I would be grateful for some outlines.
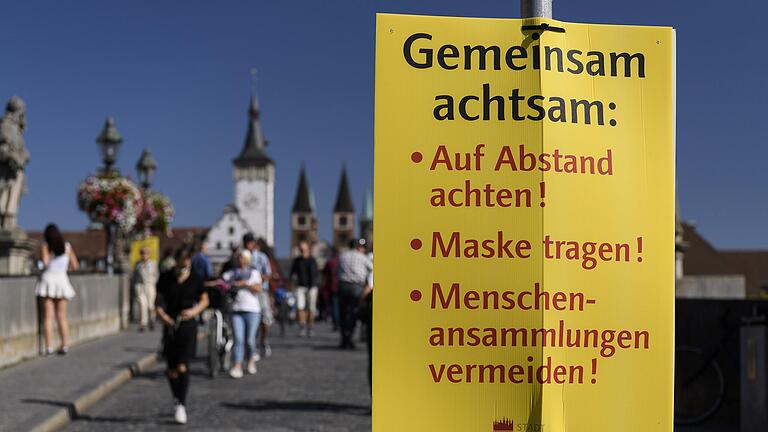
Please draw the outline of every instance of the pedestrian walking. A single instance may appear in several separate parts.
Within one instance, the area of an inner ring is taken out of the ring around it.
[[[75,297],[75,292],[71,284],[67,273],[69,269],[76,271],[79,266],[75,252],[71,245],[65,241],[56,224],[48,224],[44,231],[44,242],[41,248],[41,255],[45,268],[36,286],[35,293],[42,303],[45,352],[48,356],[54,352],[53,343],[53,325],[54,317],[57,322],[60,338],[60,346],[57,353],[64,356],[69,350],[69,326],[67,316],[67,306],[70,300]]]
[[[269,341],[269,327],[273,324],[274,318],[272,307],[272,299],[270,293],[270,282],[272,274],[272,269],[269,258],[265,252],[265,243],[262,238],[257,241],[252,233],[248,233],[243,236],[243,247],[251,253],[251,267],[257,271],[260,275],[262,280],[261,292],[258,294],[261,306],[261,321],[259,327],[259,347],[264,357],[271,357],[272,350]]]
[[[339,258],[338,270],[341,323],[341,349],[356,349],[352,338],[357,320],[356,311],[369,275],[373,270],[372,262],[366,254],[366,242],[363,238],[350,242],[350,249],[342,253]]]
[[[248,349],[247,373],[256,375],[257,371],[256,362],[261,358],[256,348],[256,334],[260,324],[262,307],[259,296],[262,289],[262,280],[259,272],[251,266],[252,257],[249,251],[243,250],[237,253],[238,266],[224,273],[221,278],[229,284],[235,293],[232,308],[233,313],[232,320],[234,336],[233,359],[233,365],[230,371],[230,376],[236,379],[243,378],[243,363],[245,356],[245,348]]]
[[[158,266],[156,262],[150,259],[151,253],[149,248],[145,247],[140,250],[141,259],[136,264],[132,277],[134,290],[139,307],[140,323],[139,331],[145,331],[148,326],[153,331],[156,318],[155,309],[156,287],[158,276]]]
[[[197,249],[192,259],[192,271],[196,273],[203,281],[211,281],[214,277],[213,268],[212,263],[208,254],[208,246],[203,239],[197,247]]]
[[[241,249],[241,248],[234,245],[230,247],[230,254],[229,258],[222,266],[220,270],[220,275],[228,271],[238,267],[237,259],[237,255]]]
[[[337,247],[331,248],[331,256],[323,268],[323,290],[322,290],[324,299],[327,306],[327,312],[331,317],[332,321],[333,331],[338,331],[340,324],[339,302],[338,295],[338,267],[339,255]]]
[[[372,362],[373,328],[373,271],[371,271],[368,276],[366,285],[361,296],[360,305],[361,311],[360,316],[365,327],[367,351],[368,353],[368,373],[369,387],[372,391]],[[369,252],[368,257],[373,262],[373,253]]]
[[[303,240],[299,245],[300,255],[294,258],[291,268],[290,275],[291,280],[296,288],[297,304],[299,327],[299,337],[312,336],[315,318],[317,312],[318,284],[318,269],[317,262],[311,254],[309,243]]]
[[[174,420],[181,425],[187,423],[186,399],[190,383],[189,364],[196,352],[197,330],[196,317],[207,308],[209,301],[201,279],[191,271],[191,252],[186,249],[180,249],[177,253],[175,259],[176,264],[175,268],[161,275],[157,284],[157,314],[164,323],[164,354],[167,365],[167,376],[174,399]]]

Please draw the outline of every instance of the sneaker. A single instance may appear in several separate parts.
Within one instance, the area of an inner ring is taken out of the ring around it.
[[[309,337],[313,337],[314,335],[315,334],[313,329],[309,329],[307,333],[308,338]]]
[[[251,358],[254,362],[259,362],[261,360],[262,356],[257,352],[256,353],[255,352]]]
[[[239,379],[243,377],[243,373],[242,368],[238,367],[233,367],[230,371],[229,373],[230,377],[234,378],[235,379]]]
[[[47,349],[46,347],[45,354],[46,356],[50,356],[54,354],[55,352],[55,350],[53,348],[49,347]]]
[[[68,347],[66,346],[62,346],[57,352],[57,354],[62,356],[67,354],[68,352]]]
[[[304,326],[300,327],[298,334],[298,337],[306,337],[307,335],[307,330]]]
[[[186,424],[187,422],[187,415],[185,407],[181,404],[177,404],[175,408],[175,411],[174,418],[177,424]]]
[[[272,354],[272,350],[270,345],[265,345],[263,348],[264,357],[267,358],[271,356]]]
[[[251,375],[255,375],[257,372],[256,360],[254,356],[249,361],[247,365],[247,373]]]

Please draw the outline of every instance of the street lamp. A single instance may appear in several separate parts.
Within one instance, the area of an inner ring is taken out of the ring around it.
[[[148,149],[144,149],[139,160],[136,165],[139,180],[143,189],[148,190],[151,185],[157,166],[156,162],[152,156]]]
[[[114,124],[113,118],[109,117],[106,121],[103,129],[96,140],[99,145],[102,156],[102,159],[105,167],[104,170],[105,174],[111,173],[112,167],[115,163],[119,147],[123,140],[122,139]]]
[[[104,126],[96,141],[99,145],[104,165],[104,174],[109,176],[112,172],[112,168],[116,161],[118,149],[123,140],[115,127],[113,117],[108,117]],[[106,239],[106,261],[107,273],[111,276],[114,272],[115,250],[115,242],[116,232],[114,223],[108,222],[104,224]]]

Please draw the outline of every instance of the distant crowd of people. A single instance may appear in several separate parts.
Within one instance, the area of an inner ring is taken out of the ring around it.
[[[167,251],[158,262],[152,259],[152,250],[143,248],[131,276],[133,294],[138,311],[139,331],[154,330],[157,320],[162,323],[162,354],[166,362],[166,374],[174,400],[174,416],[176,423],[187,423],[186,400],[190,383],[189,365],[196,352],[199,317],[211,304],[211,296],[224,285],[231,296],[230,319],[233,335],[232,364],[228,374],[235,379],[257,372],[257,361],[273,354],[269,339],[269,330],[277,314],[282,334],[294,306],[299,337],[312,337],[315,333],[315,324],[318,319],[330,319],[340,335],[339,349],[355,349],[354,335],[358,320],[364,324],[369,356],[369,380],[372,327],[372,299],[373,277],[372,252],[364,239],[356,239],[340,254],[335,251],[321,270],[312,254],[309,242],[300,242],[298,255],[292,260],[287,282],[281,279],[279,269],[265,242],[249,233],[243,237],[241,246],[234,250],[229,260],[216,275],[204,242],[198,242],[197,247],[183,247],[173,253]],[[67,320],[67,304],[76,295],[67,275],[68,270],[77,270],[78,262],[75,252],[55,225],[46,226],[41,254],[45,268],[36,286],[36,294],[40,298],[44,313],[43,325],[46,353],[65,355],[68,351],[69,326]],[[53,320],[59,321],[60,345],[57,349],[53,347]]]

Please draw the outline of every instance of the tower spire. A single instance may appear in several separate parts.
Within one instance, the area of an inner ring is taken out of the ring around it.
[[[266,153],[265,147],[267,146],[267,142],[261,130],[260,123],[260,107],[255,92],[251,95],[248,113],[249,118],[247,131],[243,147],[239,155],[233,161],[234,165],[239,168],[256,167],[262,167],[273,164],[273,162]]]
[[[336,201],[334,208],[334,213],[354,213],[355,211],[349,188],[346,170],[346,168],[343,164],[341,172],[341,176]]]
[[[292,210],[293,213],[314,213],[315,210],[310,188],[306,179],[305,168],[303,162],[300,171],[299,180],[296,194]]]
[[[349,188],[346,170],[344,164],[342,167],[339,187],[333,212],[334,245],[341,249],[346,248],[349,243],[354,237],[355,225],[355,211]]]
[[[251,76],[251,97],[255,97],[256,93],[257,83],[258,78],[257,75],[257,68],[253,67],[255,68],[251,68],[250,72]]]

